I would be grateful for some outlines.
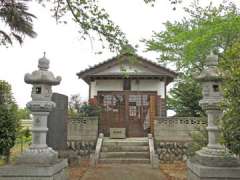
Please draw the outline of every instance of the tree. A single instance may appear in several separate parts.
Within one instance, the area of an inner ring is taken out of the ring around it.
[[[49,1],[41,0],[35,0],[45,7],[51,8],[52,15],[56,20],[56,22],[67,24],[68,19],[69,15],[75,23],[79,25],[79,32],[82,39],[90,38],[91,41],[95,39],[107,42],[110,50],[115,51],[119,51],[123,45],[127,44],[127,40],[124,33],[121,30],[119,26],[114,24],[114,22],[110,19],[109,14],[104,10],[106,9],[100,7],[97,0],[47,0]],[[8,46],[8,45],[13,43],[13,39],[15,39],[21,44],[23,41],[24,36],[28,36],[32,38],[37,35],[33,28],[33,22],[34,18],[36,18],[33,14],[29,12],[28,4],[33,0],[0,0],[0,22],[2,21],[7,26],[7,30],[0,29],[0,45]],[[174,5],[174,10],[176,4],[182,2],[179,0],[169,0],[170,3]],[[147,4],[151,4],[153,7],[156,0],[143,0]]]
[[[68,105],[68,115],[73,118],[77,117],[80,112],[80,108],[82,104],[81,99],[79,94],[74,94],[76,95],[71,95]]]
[[[155,51],[160,53],[160,62],[174,62],[178,70],[186,74],[197,73],[203,68],[206,57],[212,49],[220,58],[220,60],[224,60],[224,54],[228,48],[232,46],[235,41],[240,38],[240,12],[236,5],[232,3],[227,4],[223,2],[222,4],[217,7],[213,6],[211,2],[207,7],[201,7],[199,1],[200,0],[195,0],[189,8],[188,7],[184,8],[188,18],[184,18],[180,21],[174,22],[172,23],[168,21],[165,24],[166,30],[159,32],[155,32],[151,40],[144,40],[148,51]]]
[[[79,116],[86,117],[88,117],[99,116],[101,111],[102,111],[102,108],[99,106],[95,104],[92,104],[85,102],[81,105],[80,110]]]
[[[99,40],[108,42],[110,50],[118,50],[121,46],[127,42],[126,38],[124,34],[120,29],[120,27],[114,24],[112,20],[110,20],[108,13],[104,9],[99,7],[98,1],[94,0],[51,0],[47,1],[39,0],[35,0],[44,6],[50,8],[57,22],[62,23],[67,23],[67,17],[72,16],[72,20],[79,25],[79,31],[81,35],[81,38],[86,39],[88,36],[91,40],[97,38]],[[0,20],[7,25],[7,31],[0,29],[0,45],[5,45],[12,44],[14,38],[21,44],[25,35],[26,35],[32,38],[37,35],[33,28],[33,19],[36,18],[33,14],[29,12],[28,3],[34,0],[0,0]],[[94,37],[94,32],[98,34]]]
[[[10,151],[10,150],[14,145],[16,137],[16,133],[18,125],[17,114],[17,106],[12,95],[11,90],[11,86],[5,81],[0,80],[0,154],[5,156],[7,162],[9,161]]]
[[[29,109],[25,108],[18,108],[17,113],[17,119],[21,120],[22,119],[30,119],[30,113]]]
[[[79,94],[75,94],[77,95],[72,95],[70,98],[68,109],[68,114],[70,118],[84,117],[87,116],[87,117],[94,116],[98,116],[101,111],[101,108],[98,106],[97,105],[85,102],[82,101]]]
[[[222,122],[222,128],[224,144],[234,153],[240,155],[240,114],[239,116],[240,108],[240,90],[239,92],[240,86],[240,43],[236,42],[231,48],[229,48],[225,54],[225,58],[230,60],[227,63],[226,61],[221,64],[221,68],[223,69],[225,80],[223,86],[224,98],[225,96],[223,103],[224,114]]]
[[[160,58],[162,62],[174,62],[179,71],[180,71],[186,75],[190,75],[198,73],[204,68],[204,62],[208,54],[213,50],[219,57],[221,71],[225,78],[225,82],[223,86],[224,96],[223,106],[224,116],[222,123],[223,143],[234,153],[238,155],[240,154],[240,128],[239,104],[240,100],[239,90],[240,74],[239,62],[240,56],[239,52],[240,28],[240,11],[234,3],[223,3],[217,7],[214,7],[211,2],[207,7],[202,7],[199,5],[199,1],[195,1],[190,8],[185,8],[186,13],[188,14],[189,18],[183,18],[182,21],[172,23],[170,22],[165,23],[166,30],[158,33],[154,33],[153,39],[145,41],[147,46],[148,50],[160,52]]]
[[[199,105],[199,101],[202,97],[201,87],[199,85],[192,77],[184,77],[179,79],[171,90],[170,90],[167,102],[168,109],[172,110],[176,112],[176,116],[183,117],[199,117],[205,114]]]
[[[25,2],[29,0],[22,1],[8,0],[0,0],[0,20],[7,25],[8,32],[7,32],[2,29],[0,29],[0,45],[6,45],[11,44],[13,43],[13,39],[15,39],[21,44],[23,41],[23,36],[26,35],[32,38],[36,36],[36,32],[33,30],[33,26],[32,22],[35,17],[34,15],[28,12],[28,7]]]

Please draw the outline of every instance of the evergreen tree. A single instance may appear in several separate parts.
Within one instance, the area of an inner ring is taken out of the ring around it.
[[[5,81],[0,80],[0,155],[6,156],[6,160],[8,163],[10,155],[10,150],[14,145],[15,142],[18,124],[17,115],[17,106],[12,95],[11,90],[11,86]]]
[[[200,98],[201,100],[202,98],[202,94],[200,85],[191,77],[183,77],[178,80],[177,81],[173,88],[170,90],[167,102],[168,109],[172,110],[176,112],[176,116],[183,117],[199,117],[205,114],[202,109],[199,105]]]

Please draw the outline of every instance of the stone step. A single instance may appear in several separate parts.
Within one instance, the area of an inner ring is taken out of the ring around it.
[[[103,141],[103,146],[148,146],[148,141],[121,141],[117,140],[119,141]]]
[[[123,138],[117,138],[119,139],[116,138],[104,137],[104,140],[107,141],[148,141],[148,138],[146,137],[137,137]]]
[[[100,158],[104,158],[102,159],[109,158],[148,158],[149,160],[150,154],[149,156],[149,152],[101,152],[100,154]]]
[[[146,158],[142,159],[136,158],[130,158],[132,159],[128,158],[103,158],[105,159],[101,159],[100,158],[99,163],[108,163],[112,164],[114,163],[118,164],[116,163],[121,164],[121,163],[124,164],[149,164],[150,162],[150,160]]]
[[[133,146],[129,145],[121,146],[112,146],[108,145],[108,146],[105,145],[104,147],[103,145],[101,151],[104,152],[148,152],[149,150],[149,146]]]

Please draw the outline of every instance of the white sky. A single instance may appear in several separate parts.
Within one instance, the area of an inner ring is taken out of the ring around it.
[[[80,40],[80,35],[77,33],[78,29],[76,25],[70,23],[66,25],[57,25],[54,18],[50,18],[50,12],[46,9],[35,3],[31,3],[31,12],[39,18],[34,23],[35,30],[38,34],[37,38],[31,39],[25,38],[24,44],[20,46],[16,43],[10,48],[0,47],[0,79],[8,81],[12,86],[14,96],[18,104],[22,107],[30,100],[31,86],[24,83],[24,73],[30,73],[37,69],[38,59],[42,57],[45,50],[47,53],[47,57],[50,61],[50,69],[54,74],[55,76],[59,75],[62,77],[62,81],[60,85],[53,88],[54,92],[65,94],[69,96],[73,94],[80,94],[83,100],[88,98],[88,87],[85,82],[77,78],[76,73],[86,68],[90,65],[94,65],[115,55],[107,51],[106,51],[101,55],[94,55],[96,51],[100,50],[96,44],[92,50],[90,40]],[[121,27],[122,31],[126,33],[128,39],[133,45],[138,44],[142,38],[150,38],[152,34],[152,31],[159,31],[163,29],[162,22],[177,20],[182,18],[184,14],[182,9],[178,8],[176,11],[172,11],[172,7],[169,2],[169,0],[158,0],[154,8],[144,4],[143,0],[100,0],[101,6],[105,8],[113,21]],[[139,54],[152,60],[156,60],[157,54],[151,53],[144,53],[144,44],[140,45],[140,49]]]

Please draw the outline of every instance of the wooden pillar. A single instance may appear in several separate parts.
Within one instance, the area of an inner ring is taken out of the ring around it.
[[[156,114],[156,97],[155,95],[151,95],[150,98],[150,131],[153,136],[154,134],[154,122]]]
[[[129,137],[129,94],[126,92],[124,92],[124,96],[125,100],[124,98],[125,102],[125,123],[127,136]]]

